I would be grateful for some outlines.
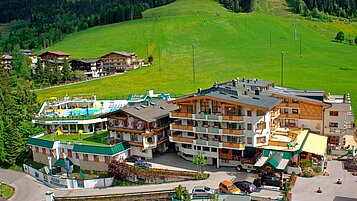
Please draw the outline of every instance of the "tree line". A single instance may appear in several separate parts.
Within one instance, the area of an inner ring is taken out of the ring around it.
[[[74,1],[54,0],[2,0],[0,3],[1,12],[0,13],[0,23],[9,23],[8,28],[10,32],[9,37],[3,37],[1,44],[2,51],[12,51],[17,43],[21,49],[34,49],[38,48],[43,49],[49,47],[63,39],[64,35],[83,30],[91,27],[129,20],[139,19],[143,17],[142,12],[149,8],[165,5],[175,0],[78,0]]]
[[[255,0],[219,0],[220,3],[224,5],[224,7],[237,13],[240,12],[250,12],[254,11],[254,8]]]
[[[357,0],[290,0],[290,3],[292,7],[294,12],[300,14],[304,16],[310,16],[314,18],[324,19],[329,20],[327,15],[326,14],[333,16],[341,17],[351,19],[356,19],[357,15],[357,11],[356,8],[357,4]]]
[[[37,127],[31,122],[32,116],[35,112],[38,112],[39,106],[36,95],[30,91],[29,87],[25,80],[19,79],[11,74],[1,66],[0,67],[0,167],[8,167],[16,163],[20,163],[27,158],[29,151],[29,147],[25,145],[29,137],[42,132],[42,128]],[[2,63],[0,59],[0,66]]]

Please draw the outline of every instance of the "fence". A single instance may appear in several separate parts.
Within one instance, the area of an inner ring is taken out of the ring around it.
[[[100,195],[84,196],[78,196],[58,197],[54,196],[54,200],[58,201],[79,200],[171,200],[171,195],[175,192],[174,188],[173,190],[162,190],[158,191],[142,192],[133,193],[115,194]]]
[[[25,164],[23,164],[23,171],[34,177],[38,180],[43,182],[45,184],[52,187],[56,187],[72,189],[89,188],[108,187],[112,185],[114,178],[104,178],[92,179],[80,180],[68,178],[62,178],[58,176],[54,175],[50,175],[44,174],[44,173]]]

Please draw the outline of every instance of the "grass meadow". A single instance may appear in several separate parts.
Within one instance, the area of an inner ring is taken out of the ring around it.
[[[199,88],[210,87],[215,81],[219,82],[226,81],[239,77],[252,77],[275,81],[279,86],[281,67],[281,51],[285,52],[284,59],[284,86],[305,89],[323,89],[328,92],[340,94],[351,93],[355,112],[357,112],[357,45],[331,42],[339,30],[345,31],[345,36],[354,39],[357,35],[357,23],[319,22],[306,20],[294,14],[285,15],[264,12],[244,13],[233,13],[222,7],[216,0],[178,0],[171,4],[146,11],[143,19],[96,27],[67,36],[60,43],[53,46],[48,50],[69,52],[72,58],[85,58],[98,57],[110,51],[134,51],[142,58],[147,59],[147,55],[153,54],[154,60],[153,65],[137,69],[122,75],[94,81],[45,90],[37,91],[38,97],[41,101],[53,96],[61,97],[67,94],[73,96],[88,95],[95,94],[99,97],[120,96],[136,93],[144,93],[149,89],[159,92],[182,94],[194,92]],[[297,40],[294,40],[293,22],[298,22],[297,31]],[[194,53],[196,82],[193,81],[193,47],[194,43]],[[302,52],[300,56],[300,43]]]

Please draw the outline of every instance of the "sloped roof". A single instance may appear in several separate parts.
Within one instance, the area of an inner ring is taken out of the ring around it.
[[[48,53],[53,54],[60,56],[70,56],[70,54],[64,52],[54,51],[47,51],[43,53],[39,56],[41,56]]]
[[[317,135],[318,134],[309,133],[307,138],[302,148],[302,152],[303,151],[316,154],[322,156],[324,156],[326,150],[327,144],[327,139],[329,139],[325,136]]]
[[[123,52],[117,51],[113,51],[111,52],[106,54],[102,56],[101,57],[101,58],[113,53],[115,54],[119,54],[124,56],[131,57],[132,55],[136,55],[135,54],[134,52]]]
[[[105,155],[114,155],[123,151],[129,148],[130,148],[130,146],[128,142],[124,142],[111,146],[101,146],[87,145],[83,145],[75,144],[73,148],[73,152],[86,153],[96,154]]]
[[[26,144],[29,145],[33,145],[42,147],[51,148],[52,150],[54,142],[53,141],[45,140],[37,138],[29,138]]]
[[[120,110],[122,111],[147,122],[153,122],[161,118],[168,116],[170,112],[179,109],[179,107],[174,104],[170,104],[165,100],[160,99],[152,102],[149,102],[149,105],[141,104],[136,104],[132,106],[126,107],[124,107]]]

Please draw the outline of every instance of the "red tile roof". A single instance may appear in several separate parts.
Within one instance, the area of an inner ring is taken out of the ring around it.
[[[63,52],[52,51],[48,51],[43,53],[39,56],[43,56],[42,55],[47,53],[54,54],[60,56],[70,56],[70,54]]]

